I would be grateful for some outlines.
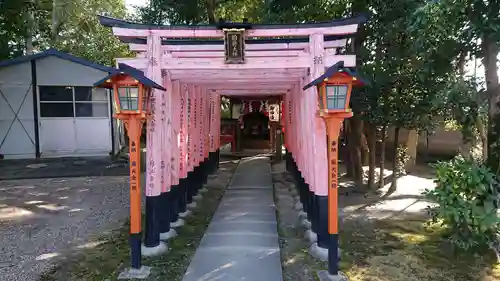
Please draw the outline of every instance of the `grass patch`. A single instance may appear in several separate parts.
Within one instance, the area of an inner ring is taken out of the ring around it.
[[[311,281],[316,280],[315,271],[323,267],[324,263],[316,260],[308,254],[308,244],[304,237],[304,229],[297,225],[297,212],[294,208],[295,201],[290,197],[289,200],[281,200],[278,194],[284,195],[289,192],[287,190],[291,184],[289,176],[285,173],[275,172],[283,169],[279,167],[280,163],[273,166],[273,180],[275,196],[275,200],[277,208],[278,230],[280,245],[281,256],[283,276],[284,281]]]
[[[152,273],[147,280],[158,280],[181,281],[185,272],[208,225],[219,204],[220,200],[224,193],[237,166],[237,162],[229,162],[221,164],[217,178],[208,181],[208,186],[209,191],[204,194],[204,198],[198,202],[198,207],[194,209],[194,213],[186,219],[186,225],[177,229],[179,236],[168,242],[169,250],[165,255],[153,258],[143,258],[143,264],[153,267]],[[66,255],[49,271],[44,274],[39,280],[44,281],[109,281],[116,280],[119,272],[130,265],[130,260],[128,240],[129,223],[125,222],[122,227],[97,239],[104,242],[91,249],[85,249],[71,255]]]
[[[351,281],[418,281],[422,280],[445,281],[489,281],[500,280],[500,269],[495,266],[495,255],[489,252],[481,254],[465,253],[454,249],[443,236],[442,229],[435,227],[427,227],[423,221],[391,221],[387,220],[364,222],[351,220],[344,223],[341,229],[342,260],[340,264],[341,269],[349,276]]]
[[[435,226],[427,226],[424,221],[418,219],[412,220],[369,220],[361,218],[345,219],[340,226],[341,260],[339,265],[341,270],[348,275],[351,281],[500,281],[500,265],[496,265],[496,258],[493,252],[489,251],[481,253],[467,253],[457,250],[449,244],[444,235],[444,230]],[[285,281],[317,280],[316,271],[327,269],[327,264],[316,260],[308,254],[308,245],[304,237],[303,228],[292,225],[296,217],[296,212],[291,206],[287,207],[278,200],[279,233],[284,277]],[[284,172],[273,174],[275,191],[284,186],[289,186],[294,183],[290,176]],[[274,169],[282,170],[275,164]],[[341,200],[347,200],[344,196]]]

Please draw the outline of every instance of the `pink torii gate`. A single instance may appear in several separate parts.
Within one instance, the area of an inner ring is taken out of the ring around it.
[[[281,124],[284,128],[289,171],[296,175],[298,189],[311,229],[307,234],[313,241],[314,252],[326,253],[330,239],[328,232],[328,183],[326,135],[324,121],[315,115],[318,108],[316,88],[312,87],[303,92],[303,87],[325,72],[325,68],[343,60],[344,67],[355,67],[357,56],[350,54],[338,54],[339,48],[346,47],[347,39],[355,35],[360,24],[366,21],[365,16],[327,22],[290,25],[261,25],[226,23],[216,26],[205,25],[189,26],[151,26],[132,23],[107,17],[100,17],[101,24],[112,28],[115,35],[137,53],[136,58],[118,58],[116,63],[123,63],[143,71],[149,78],[165,87],[167,91],[154,90],[152,102],[152,119],[147,123],[146,230],[145,249],[162,247],[162,240],[172,237],[175,231],[170,227],[182,226],[182,218],[189,214],[188,208],[196,206],[194,199],[202,197],[198,193],[210,172],[214,172],[217,167],[220,144],[220,95],[245,96],[274,95],[281,96],[283,107]],[[225,60],[224,28],[244,28],[245,50],[245,62],[240,64],[227,64]],[[294,37],[286,39],[277,39],[272,37]]]

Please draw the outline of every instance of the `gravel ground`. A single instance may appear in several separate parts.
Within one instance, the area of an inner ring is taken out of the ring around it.
[[[47,179],[12,180],[0,182],[0,281],[11,281],[20,280],[25,281],[38,280],[39,276],[60,258],[68,258],[70,253],[76,253],[79,249],[92,246],[92,234],[100,235],[104,231],[116,228],[128,215],[128,204],[127,177],[112,176],[114,177],[90,177]]]
[[[298,212],[294,207],[296,201],[290,191],[294,186],[292,178],[285,170],[285,163],[281,162],[272,166],[273,179],[279,227],[281,253],[283,276],[283,281],[315,281],[315,271],[325,265],[311,257],[308,253],[308,248],[309,244],[304,238],[305,229],[298,224]]]

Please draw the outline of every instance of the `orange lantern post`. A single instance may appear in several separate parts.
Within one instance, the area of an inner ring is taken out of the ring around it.
[[[355,71],[349,68],[344,68],[343,60],[331,67],[322,75],[304,87],[304,90],[313,86],[317,86],[318,100],[318,106],[317,117],[323,118],[326,126],[327,142],[328,174],[328,232],[329,236],[328,249],[328,273],[330,280],[343,280],[339,277],[338,260],[339,262],[338,239],[338,142],[340,130],[344,119],[354,116],[349,106],[352,87],[367,84],[356,75]]]
[[[120,64],[120,68],[94,84],[97,87],[112,89],[115,103],[116,118],[123,121],[129,140],[130,191],[130,236],[131,258],[131,269],[122,273],[128,277],[135,278],[149,275],[149,268],[141,266],[141,213],[141,185],[140,181],[141,169],[140,165],[141,161],[140,157],[142,128],[150,113],[149,107],[152,89],[159,89],[164,91],[167,90],[148,78],[140,71],[124,64]]]

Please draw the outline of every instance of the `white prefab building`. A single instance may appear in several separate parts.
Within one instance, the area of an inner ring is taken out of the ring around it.
[[[17,58],[12,60],[0,62],[0,153],[6,159],[15,159],[49,157],[93,156],[114,154],[118,148],[119,139],[116,120],[112,117],[113,109],[111,96],[108,90],[94,88],[92,84],[108,75],[113,68],[91,62],[56,50],[51,49],[41,53]]]

